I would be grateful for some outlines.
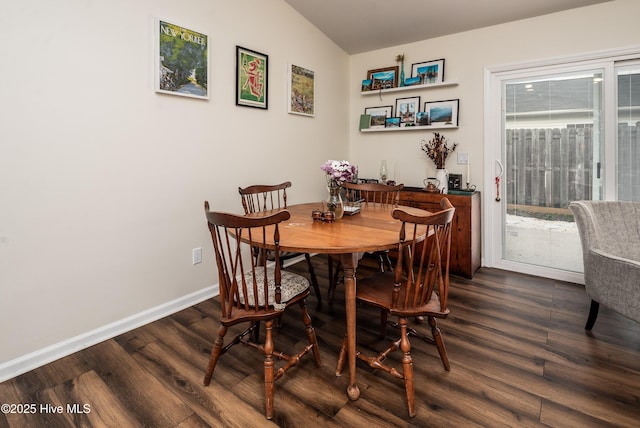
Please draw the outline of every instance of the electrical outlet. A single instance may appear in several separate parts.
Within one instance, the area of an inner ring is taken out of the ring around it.
[[[192,251],[192,260],[193,266],[202,262],[202,248],[200,247],[196,248],[195,247]]]

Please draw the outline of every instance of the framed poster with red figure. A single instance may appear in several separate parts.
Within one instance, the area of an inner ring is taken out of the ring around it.
[[[238,46],[236,46],[236,105],[243,106],[266,109],[268,108],[268,55],[264,54]]]

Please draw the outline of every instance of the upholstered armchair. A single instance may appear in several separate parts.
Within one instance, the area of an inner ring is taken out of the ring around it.
[[[640,323],[640,202],[604,201],[578,201],[569,204],[577,223],[582,245],[584,266],[585,288],[588,295],[591,299],[591,306],[585,329],[591,330],[596,320],[600,303]]]

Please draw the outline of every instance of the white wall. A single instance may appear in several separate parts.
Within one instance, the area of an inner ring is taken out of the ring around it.
[[[6,38],[0,46],[2,93],[0,100],[0,320],[0,379],[13,376],[24,358],[47,348],[199,291],[211,292],[216,280],[211,245],[203,213],[203,200],[208,199],[214,209],[241,211],[237,186],[292,180],[291,203],[322,198],[326,193],[320,165],[329,158],[346,158],[348,134],[348,55],[280,0],[245,0],[241,2],[222,0],[61,0],[55,1],[23,0],[3,3],[0,25]],[[153,30],[155,17],[207,34],[210,42],[209,101],[153,93]],[[262,110],[235,106],[235,45],[269,54],[269,110]],[[316,71],[316,118],[286,114],[286,65],[290,61]],[[192,266],[191,249],[204,248],[204,263]]]
[[[387,160],[398,181],[417,186],[433,169],[419,149],[419,139],[431,137],[422,131],[359,134],[357,121],[365,106],[394,104],[396,96],[385,95],[383,101],[360,96],[360,83],[369,69],[393,65],[395,56],[404,52],[408,70],[412,62],[446,58],[445,79],[458,79],[460,86],[420,92],[423,101],[460,98],[460,129],[444,133],[472,156],[472,181],[482,187],[483,119],[483,71],[485,67],[640,44],[637,28],[640,1],[622,0],[349,57],[281,0],[187,0],[179,2],[166,0],[59,0],[55,2],[23,0],[3,4],[0,26],[8,36],[0,46],[2,93],[0,100],[0,320],[0,380],[11,376],[26,356],[37,362],[41,349],[69,340],[203,290],[217,282],[201,204],[207,198],[216,209],[239,211],[236,187],[258,182],[293,180],[292,203],[321,198],[326,194],[319,165],[327,159],[348,158],[360,166],[361,176],[376,177],[381,158]],[[158,17],[210,35],[210,101],[156,94],[152,90],[153,55],[152,48],[153,22]],[[269,111],[234,106],[235,45],[270,55]],[[286,62],[293,61],[316,71],[317,114],[314,119],[286,114]],[[204,264],[191,266],[191,248],[204,248]],[[465,171],[455,163],[455,155],[446,165],[452,173]]]
[[[416,131],[373,133],[358,132],[359,118],[366,106],[395,105],[396,98],[420,95],[422,102],[460,98],[460,120],[458,130],[440,130],[449,140],[460,143],[457,150],[471,153],[471,181],[483,191],[483,146],[489,142],[483,141],[484,68],[500,65],[574,55],[582,53],[640,45],[638,18],[640,14],[640,0],[619,0],[597,5],[409,44],[350,56],[350,158],[360,166],[360,176],[377,178],[380,160],[385,159],[391,168],[396,165],[396,181],[413,186],[421,186],[424,178],[436,174],[434,165],[419,148],[419,140],[432,137],[432,131]],[[445,58],[445,80],[457,80],[460,86],[418,91],[384,94],[381,101],[376,95],[360,96],[361,81],[366,78],[367,70],[396,65],[395,56],[405,53],[405,73],[410,76],[412,63]],[[457,164],[457,152],[445,163],[449,172],[466,174],[466,166]],[[487,189],[483,197],[491,198],[492,189]]]

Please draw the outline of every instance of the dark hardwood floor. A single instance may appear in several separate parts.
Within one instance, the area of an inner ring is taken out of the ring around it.
[[[0,414],[0,427],[112,426],[117,427],[254,427],[270,426],[303,427],[331,426],[342,427],[459,427],[536,426],[569,427],[638,426],[640,419],[640,325],[603,307],[591,335],[583,330],[589,303],[582,286],[489,269],[481,269],[472,281],[452,276],[449,318],[440,323],[451,364],[451,372],[444,371],[435,347],[414,339],[412,345],[416,383],[417,417],[408,418],[402,382],[383,373],[372,373],[364,364],[357,364],[361,399],[352,402],[346,397],[347,374],[337,378],[334,373],[337,353],[344,331],[343,295],[340,285],[333,308],[317,308],[315,295],[307,299],[319,340],[324,366],[318,369],[309,357],[276,383],[275,417],[271,423],[264,418],[262,360],[256,352],[238,345],[221,358],[210,386],[201,385],[220,310],[216,300],[208,301],[69,356],[0,384],[0,403],[36,404],[35,414]],[[363,349],[377,347],[378,312],[362,306],[358,312],[358,344]],[[284,318],[284,328],[276,332],[276,344],[290,345],[306,339],[296,308]],[[312,259],[323,285],[327,284],[326,256]],[[304,275],[308,274],[304,261],[290,268]],[[359,270],[359,276],[369,274],[374,266],[367,263]],[[64,406],[61,414],[52,413],[56,406]]]

